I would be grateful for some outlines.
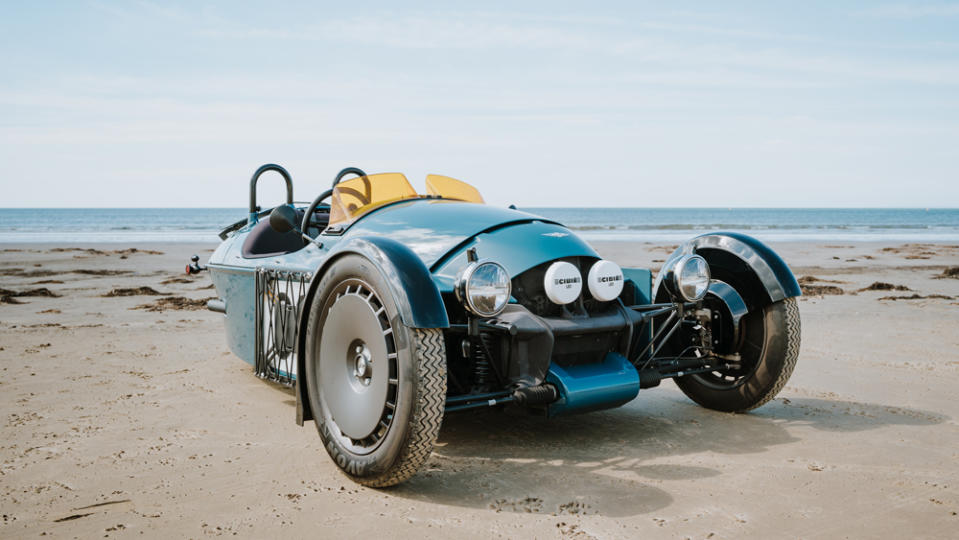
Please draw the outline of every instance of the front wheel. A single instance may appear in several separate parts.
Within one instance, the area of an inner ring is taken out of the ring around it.
[[[369,261],[359,256],[350,255],[337,260],[324,275],[310,309],[306,340],[306,373],[307,391],[319,434],[328,453],[339,468],[356,482],[373,487],[384,487],[401,483],[415,474],[430,456],[442,422],[446,393],[446,365],[445,346],[441,330],[409,328],[403,324],[386,281]]]
[[[785,385],[793,371],[799,355],[801,332],[799,309],[795,298],[787,298],[747,314],[742,321],[744,335],[740,349],[741,368],[734,371],[704,373],[675,378],[676,383],[683,392],[695,402],[707,408],[727,412],[743,412],[759,407],[774,398]]]

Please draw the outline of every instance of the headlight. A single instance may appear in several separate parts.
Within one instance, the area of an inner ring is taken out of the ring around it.
[[[458,300],[471,312],[481,317],[492,317],[502,312],[508,303],[511,293],[511,284],[507,271],[500,265],[491,261],[477,261],[468,265],[459,276],[455,289]]]
[[[703,298],[708,290],[710,279],[710,273],[708,263],[700,255],[685,255],[677,260],[670,271],[670,277],[675,291],[686,301],[694,302]]]

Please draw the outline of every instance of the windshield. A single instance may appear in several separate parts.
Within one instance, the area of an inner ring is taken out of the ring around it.
[[[400,173],[383,173],[353,178],[339,182],[333,189],[329,225],[334,226],[351,222],[362,215],[376,208],[392,202],[421,197],[412,187],[405,176]],[[449,177],[437,175],[428,175],[426,180],[427,196],[476,203],[484,203],[483,198],[475,188],[466,183]]]
[[[351,221],[366,212],[389,202],[418,197],[416,192],[402,173],[384,173],[353,178],[338,183],[333,190],[331,205],[330,225],[340,224]]]
[[[483,204],[485,202],[477,189],[469,184],[453,178],[445,176],[431,174],[427,176],[426,180],[427,194],[433,196],[438,196],[443,198]]]

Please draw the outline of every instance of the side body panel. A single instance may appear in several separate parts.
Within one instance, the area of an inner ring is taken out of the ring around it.
[[[311,273],[327,256],[327,251],[314,245],[309,245],[293,253],[271,258],[245,259],[241,254],[243,241],[252,226],[248,225],[220,244],[211,256],[207,265],[218,296],[224,302],[227,343],[231,351],[247,363],[254,365],[256,356],[256,273],[258,268],[265,267],[273,269]]]
[[[255,308],[254,304],[255,272],[254,268],[218,268],[210,270],[210,274],[219,298],[223,300],[225,307],[225,324],[227,343],[231,351],[247,363],[253,365],[255,361]]]

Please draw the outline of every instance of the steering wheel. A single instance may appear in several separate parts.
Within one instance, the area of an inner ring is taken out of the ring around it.
[[[305,235],[310,223],[311,217],[320,203],[331,196],[336,185],[348,174],[354,174],[361,177],[368,176],[365,172],[358,168],[354,167],[347,167],[340,171],[336,176],[332,184],[332,188],[324,191],[311,203],[303,217],[301,228]]]

